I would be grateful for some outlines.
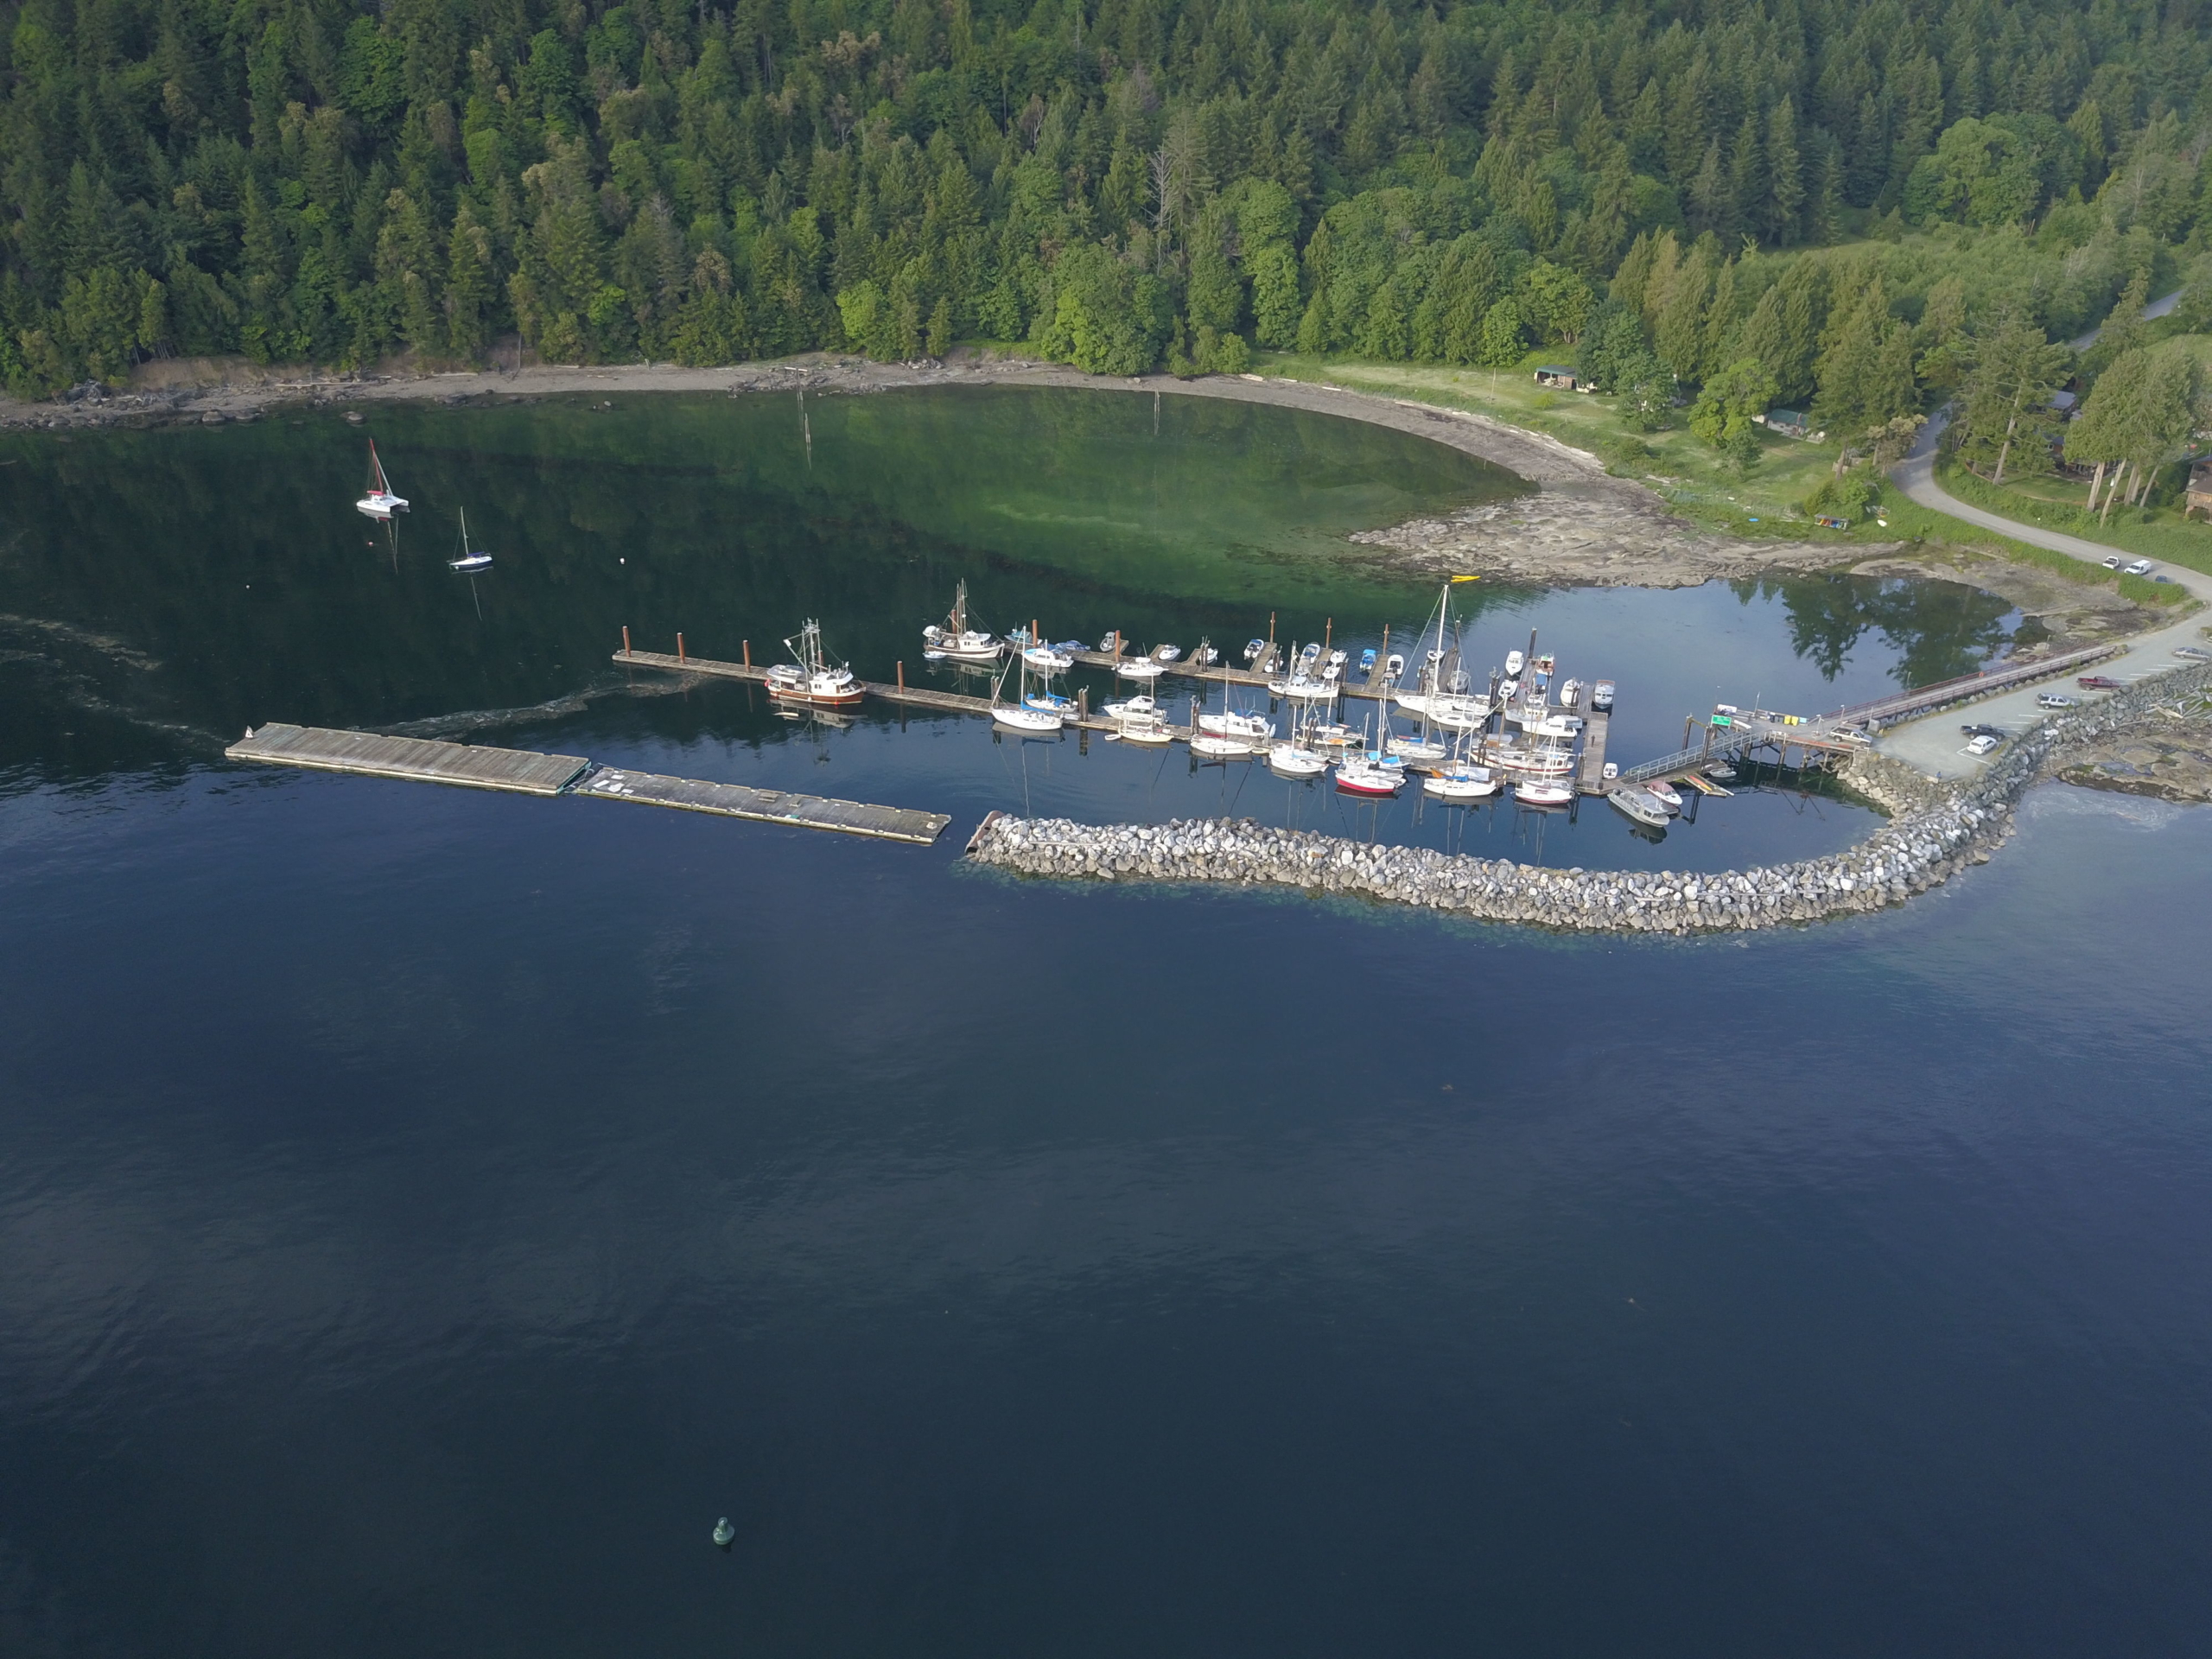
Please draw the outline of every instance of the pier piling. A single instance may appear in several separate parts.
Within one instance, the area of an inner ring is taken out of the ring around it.
[[[683,634],[679,631],[677,635],[677,655],[680,665],[685,662],[685,652]]]

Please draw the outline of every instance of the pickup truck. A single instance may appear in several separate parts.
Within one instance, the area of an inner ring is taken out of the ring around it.
[[[2116,690],[2124,688],[2124,683],[2110,677],[2101,675],[2089,675],[2077,677],[2077,686],[2088,690]]]

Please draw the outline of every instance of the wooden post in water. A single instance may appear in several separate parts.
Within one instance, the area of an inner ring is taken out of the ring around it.
[[[749,640],[741,641],[742,655],[742,665],[750,668]]]
[[[630,631],[626,624],[622,629],[624,655],[626,657],[632,654],[632,647],[630,637]]]
[[[1682,741],[1682,748],[1687,749],[1689,746],[1689,741],[1694,727],[1696,716],[1693,714],[1686,715],[1684,736]]]
[[[1085,720],[1089,719],[1088,690],[1087,686],[1079,688],[1077,696],[1078,720]]]
[[[899,660],[897,664],[897,686],[902,692],[904,689],[903,660]]]
[[[680,666],[685,662],[685,651],[683,635],[680,631],[677,633],[677,655]]]
[[[1332,618],[1325,619],[1325,635],[1324,650],[1325,653],[1330,647],[1330,644],[1332,634]]]

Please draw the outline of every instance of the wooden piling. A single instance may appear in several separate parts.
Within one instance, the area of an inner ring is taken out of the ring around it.
[[[626,624],[622,629],[624,655],[626,657],[632,654],[632,647],[629,629]]]
[[[747,668],[751,668],[749,647],[749,640],[741,641],[742,653],[742,665]]]
[[[897,663],[897,676],[896,683],[902,691],[905,688],[903,668],[903,659]]]
[[[683,635],[679,630],[677,635],[677,658],[680,665],[685,662],[685,651]]]

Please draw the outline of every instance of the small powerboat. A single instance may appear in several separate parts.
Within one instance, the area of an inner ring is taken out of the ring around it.
[[[1242,657],[1248,666],[1255,662],[1267,648],[1268,642],[1264,639],[1255,638],[1248,641]]]
[[[1363,675],[1371,675],[1376,664],[1377,655],[1376,650],[1372,647],[1363,649],[1358,663],[1359,671]]]
[[[1402,679],[1405,665],[1405,659],[1402,653],[1392,652],[1387,659],[1386,672],[1393,681]]]
[[[1643,782],[1640,786],[1672,816],[1680,813],[1684,804],[1681,794],[1664,780],[1650,779]]]
[[[1672,816],[1662,803],[1643,788],[1628,785],[1609,791],[1606,798],[1611,805],[1637,823],[1651,828],[1662,830],[1667,827]]]
[[[1268,764],[1271,770],[1280,776],[1293,779],[1304,779],[1319,776],[1326,769],[1328,763],[1322,756],[1294,743],[1276,743],[1268,752]]]
[[[1109,719],[1119,720],[1132,715],[1153,715],[1158,714],[1155,700],[1147,695],[1139,694],[1125,700],[1106,702],[1102,709],[1102,713]]]
[[[1132,680],[1148,682],[1155,681],[1166,671],[1163,665],[1147,658],[1134,658],[1117,661],[1114,671],[1118,677]]]
[[[1180,648],[1173,644],[1163,644],[1155,646],[1151,654],[1153,660],[1162,664],[1173,664],[1179,659],[1182,654]]]
[[[1022,652],[1024,660],[1032,668],[1047,675],[1067,671],[1074,665],[1072,657],[1052,645],[1041,644],[1029,646]]]

